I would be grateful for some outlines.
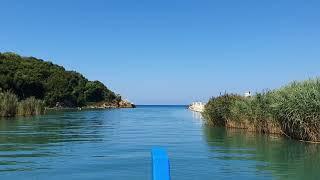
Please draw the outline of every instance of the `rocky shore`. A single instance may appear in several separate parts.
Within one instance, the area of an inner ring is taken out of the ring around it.
[[[111,102],[113,103],[107,102],[100,102],[92,104],[82,107],[73,107],[63,106],[62,104],[58,103],[57,103],[56,107],[48,108],[48,107],[45,109],[50,110],[72,110],[79,109],[77,110],[88,109],[105,109],[128,108],[135,108],[136,106],[132,103],[126,100],[122,100],[118,102]]]
[[[83,107],[86,109],[100,109],[117,108],[135,108],[136,106],[132,103],[126,100],[122,100],[119,102],[112,103],[104,102],[97,103],[90,105]]]

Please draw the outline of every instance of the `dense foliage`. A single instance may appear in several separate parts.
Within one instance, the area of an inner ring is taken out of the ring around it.
[[[277,133],[285,135],[295,139],[311,141],[320,141],[320,79],[315,79],[302,82],[295,82],[281,89],[258,94],[252,97],[246,98],[238,95],[226,94],[222,96],[211,98],[205,107],[204,116],[211,125],[222,126],[236,128],[243,128],[252,131],[267,133]]]
[[[0,90],[13,92],[21,100],[31,97],[44,100],[45,106],[53,107],[57,105],[69,107],[82,106],[86,105],[88,103],[104,101],[107,102],[119,102],[122,98],[108,89],[105,85],[98,81],[89,81],[80,74],[74,71],[66,71],[63,67],[56,65],[51,62],[45,61],[32,57],[22,57],[13,53],[0,53]]]

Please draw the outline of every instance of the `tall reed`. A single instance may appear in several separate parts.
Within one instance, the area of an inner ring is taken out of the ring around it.
[[[247,98],[237,95],[231,94],[227,94],[217,97],[211,98],[205,107],[204,116],[211,125],[222,126],[236,128],[244,128],[253,131],[268,133],[276,133],[285,135],[295,139],[309,141],[320,141],[320,79],[313,79],[301,82],[294,82],[278,90],[261,93],[259,93],[252,97]]]
[[[306,81],[300,82],[294,82],[290,85],[273,92],[272,99],[273,103],[271,107],[274,115],[280,123],[284,132],[291,137],[296,139],[300,139],[310,141],[320,141],[320,79],[311,79]]]
[[[17,96],[10,92],[0,92],[0,116],[3,117],[12,117],[16,115],[18,103],[18,99]]]
[[[18,115],[20,116],[24,116],[37,115],[44,114],[45,107],[43,101],[35,99],[34,97],[31,97],[21,101],[18,101],[18,99],[16,95],[10,92],[0,92],[0,117],[13,117]]]
[[[43,101],[35,99],[34,97],[31,97],[24,100],[20,101],[18,106],[17,113],[18,115],[23,116],[39,115],[44,113],[44,105]]]

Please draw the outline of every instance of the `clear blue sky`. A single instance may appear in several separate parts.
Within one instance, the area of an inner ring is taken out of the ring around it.
[[[137,104],[185,104],[195,100],[205,100],[224,91],[242,93],[247,90],[258,91],[268,88],[277,88],[293,80],[300,80],[318,76],[320,72],[320,1],[314,0],[222,0],[218,1],[212,0],[160,0],[156,1],[152,0],[91,0],[56,0],[52,1],[34,0],[23,1],[13,0],[0,0],[0,52],[11,51],[27,56],[33,56],[52,61],[69,69],[78,71],[91,80],[100,80],[113,90]]]

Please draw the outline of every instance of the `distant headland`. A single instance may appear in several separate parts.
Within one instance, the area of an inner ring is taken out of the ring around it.
[[[81,74],[75,71],[68,71],[63,67],[44,60],[33,57],[24,57],[11,52],[0,53],[0,116],[14,116],[18,114],[19,104],[24,104],[21,102],[29,102],[29,107],[25,107],[20,109],[29,109],[28,111],[37,112],[31,107],[33,106],[31,102],[36,102],[37,106],[43,106],[47,108],[130,108],[134,108],[135,105],[123,99],[120,95],[115,93],[108,88],[100,81],[90,81]],[[40,115],[43,111],[39,109],[39,113]],[[37,113],[29,113],[32,114],[39,114]],[[29,100],[33,97],[32,101]]]

